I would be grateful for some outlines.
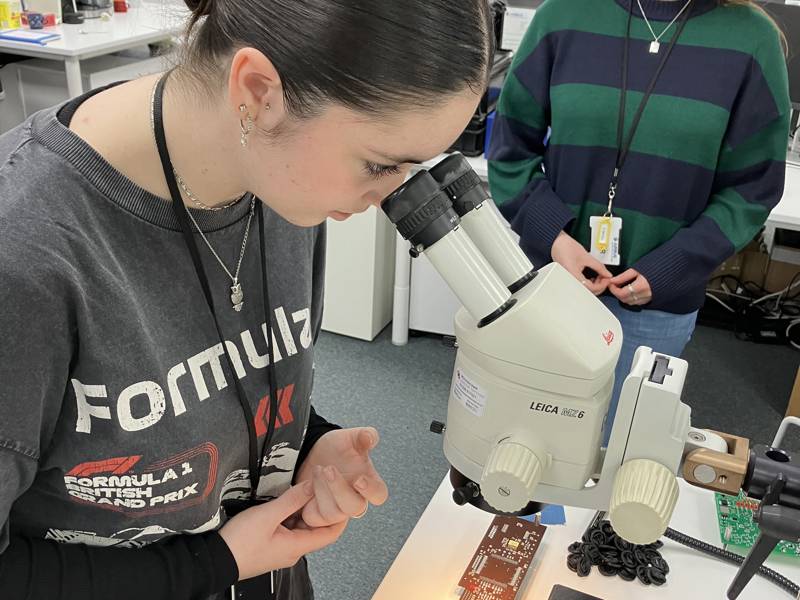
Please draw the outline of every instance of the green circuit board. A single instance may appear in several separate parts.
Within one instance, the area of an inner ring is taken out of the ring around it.
[[[753,547],[760,533],[757,524],[753,522],[753,512],[760,505],[758,501],[747,497],[743,491],[737,496],[730,496],[719,493],[715,493],[716,508],[722,544],[746,548]],[[781,541],[772,553],[796,557],[800,557],[800,543]]]

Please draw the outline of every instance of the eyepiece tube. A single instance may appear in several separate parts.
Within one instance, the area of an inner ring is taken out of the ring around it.
[[[439,186],[427,171],[420,171],[387,197],[382,204],[382,209],[401,235],[410,242],[414,248],[421,250],[427,248],[458,227],[459,219],[448,198],[440,192]]]
[[[481,252],[512,293],[516,292],[535,276],[534,267],[512,236],[498,214],[487,201],[491,202],[478,176],[463,155],[455,152],[428,171],[451,201],[455,211],[461,219],[461,224]]]
[[[382,204],[382,209],[404,238],[410,241],[414,249],[425,254],[473,318],[483,327],[500,316],[514,304],[511,294],[464,230],[459,227],[459,219],[448,199],[439,189],[438,183],[426,172],[420,172],[391,194]]]

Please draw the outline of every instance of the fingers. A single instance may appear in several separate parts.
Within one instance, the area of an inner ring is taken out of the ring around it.
[[[324,468],[316,467],[313,479],[317,508],[322,521],[326,524],[342,521],[352,516],[360,514],[365,509],[365,500],[344,479],[335,467],[329,466]]]
[[[314,527],[324,526],[347,520],[352,517],[362,514],[367,507],[367,500],[333,467],[323,467],[317,466],[314,470],[312,481],[313,483],[315,499],[304,508],[303,519],[309,526]]]
[[[379,476],[371,477],[367,477],[362,475],[355,481],[354,486],[361,496],[371,504],[377,506],[384,504],[387,500],[389,495],[387,485]]]
[[[327,485],[338,510],[349,517],[361,515],[367,507],[368,499],[360,489],[356,489],[361,481],[367,479],[363,476],[359,477],[353,486],[333,467],[328,467],[324,470]],[[367,489],[369,486],[359,486]]]
[[[367,454],[378,445],[380,438],[377,429],[370,427],[364,427],[362,428],[357,428],[353,430],[354,440],[354,448],[360,453]]]
[[[630,303],[632,300],[628,291],[623,289],[618,286],[613,284],[609,284],[608,289],[618,300],[624,303]]]
[[[613,277],[612,273],[608,270],[606,266],[604,265],[590,254],[588,252],[586,258],[585,266],[593,270],[598,274],[600,278],[609,279]]]
[[[578,267],[579,271],[577,274],[573,274],[587,289],[595,295],[603,293],[607,287],[609,278],[604,275],[607,271],[602,265],[587,254],[587,260],[580,263]],[[583,274],[590,270],[598,274],[594,277],[589,278]]]
[[[290,488],[280,496],[271,502],[262,506],[277,511],[278,523],[282,522],[300,510],[309,503],[313,495],[313,487],[311,482],[305,482]]]
[[[635,279],[621,286],[611,283],[608,288],[615,297],[621,302],[630,306],[638,306],[646,304],[650,302],[652,298],[652,294],[646,281],[640,276]]]
[[[280,533],[281,537],[285,537],[292,548],[294,554],[298,559],[303,556],[321,549],[333,543],[339,538],[346,527],[347,521],[345,521],[326,526],[307,528],[297,528],[292,530],[282,529]]]
[[[330,507],[329,493],[324,489],[324,485],[318,472],[321,467],[315,467],[311,482],[314,490],[314,499],[304,507],[302,514],[302,520],[310,527],[317,527],[326,526],[339,521],[346,520],[346,516],[342,515],[334,515]],[[327,514],[323,515],[321,505],[322,505]]]
[[[388,489],[384,481],[378,476],[369,476],[361,475],[351,484],[335,467],[316,467],[313,479],[315,499],[304,508],[302,518],[308,526],[315,527],[327,525],[363,515],[369,504],[378,505],[384,504],[388,498]]]
[[[618,287],[622,287],[632,282],[639,277],[639,273],[633,269],[629,269],[613,278],[612,276],[610,283]]]
[[[584,286],[595,295],[601,294],[607,288],[608,284],[608,279],[596,278],[594,281],[590,280],[585,280]]]

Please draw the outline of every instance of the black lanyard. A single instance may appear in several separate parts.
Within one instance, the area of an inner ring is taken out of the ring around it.
[[[633,13],[633,0],[629,0],[629,7],[625,41],[623,47],[623,53],[621,73],[621,96],[619,109],[617,133],[617,152],[614,170],[608,192],[609,201],[606,216],[610,216],[613,201],[616,194],[617,184],[620,174],[625,163],[635,134],[647,104],[658,80],[692,12],[692,7],[685,11],[665,53],[648,85],[636,112],[626,139],[623,144],[623,135],[626,107],[626,102],[628,79],[630,32]]]
[[[234,383],[241,408],[246,421],[249,441],[249,474],[251,486],[250,503],[256,502],[257,490],[260,477],[260,467],[270,446],[274,431],[277,414],[277,391],[275,371],[271,312],[269,299],[265,244],[263,209],[261,202],[256,199],[256,209],[259,233],[261,273],[263,293],[263,303],[267,333],[267,348],[269,392],[269,423],[263,447],[259,454],[253,413],[242,385],[238,377],[216,314],[209,284],[191,227],[188,212],[179,192],[167,146],[163,122],[163,96],[164,88],[169,72],[158,83],[155,93],[153,111],[155,136],[165,178],[171,195],[173,209],[181,227],[185,242],[189,251],[204,295],[215,324],[218,336],[223,347],[229,371],[228,375]]]

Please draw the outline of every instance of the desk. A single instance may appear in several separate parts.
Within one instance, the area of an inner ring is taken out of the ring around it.
[[[546,600],[554,584],[558,583],[609,600],[626,600],[669,599],[692,600],[722,599],[736,572],[736,567],[709,557],[665,539],[665,545],[661,551],[671,568],[667,584],[661,587],[645,587],[637,581],[628,583],[618,577],[605,578],[594,569],[588,578],[580,578],[566,568],[567,545],[579,539],[595,513],[585,509],[566,508],[567,525],[549,527],[531,567],[527,585],[519,600]],[[374,595],[372,600],[452,600],[454,590],[493,517],[471,506],[458,507],[452,502],[450,481],[445,478]],[[712,493],[692,487],[680,480],[680,498],[671,524],[673,528],[715,545],[720,545]],[[761,577],[755,577],[741,595],[740,600],[779,600],[791,596]],[[800,560],[779,557],[769,559],[766,564],[796,582],[800,580]]]
[[[779,228],[800,231],[800,162],[796,162],[798,157],[791,155],[787,160],[785,184],[783,197],[779,203],[772,211],[765,225],[765,238],[768,248],[772,248],[775,230]]]
[[[0,40],[0,51],[21,56],[64,61],[69,96],[74,97],[83,93],[80,61],[143,45],[171,39],[183,31],[189,11],[176,5],[145,3],[138,7],[131,7],[127,13],[115,13],[109,22],[103,24],[94,18],[80,25],[59,25],[42,31],[59,33],[62,37],[43,46],[29,43]]]

